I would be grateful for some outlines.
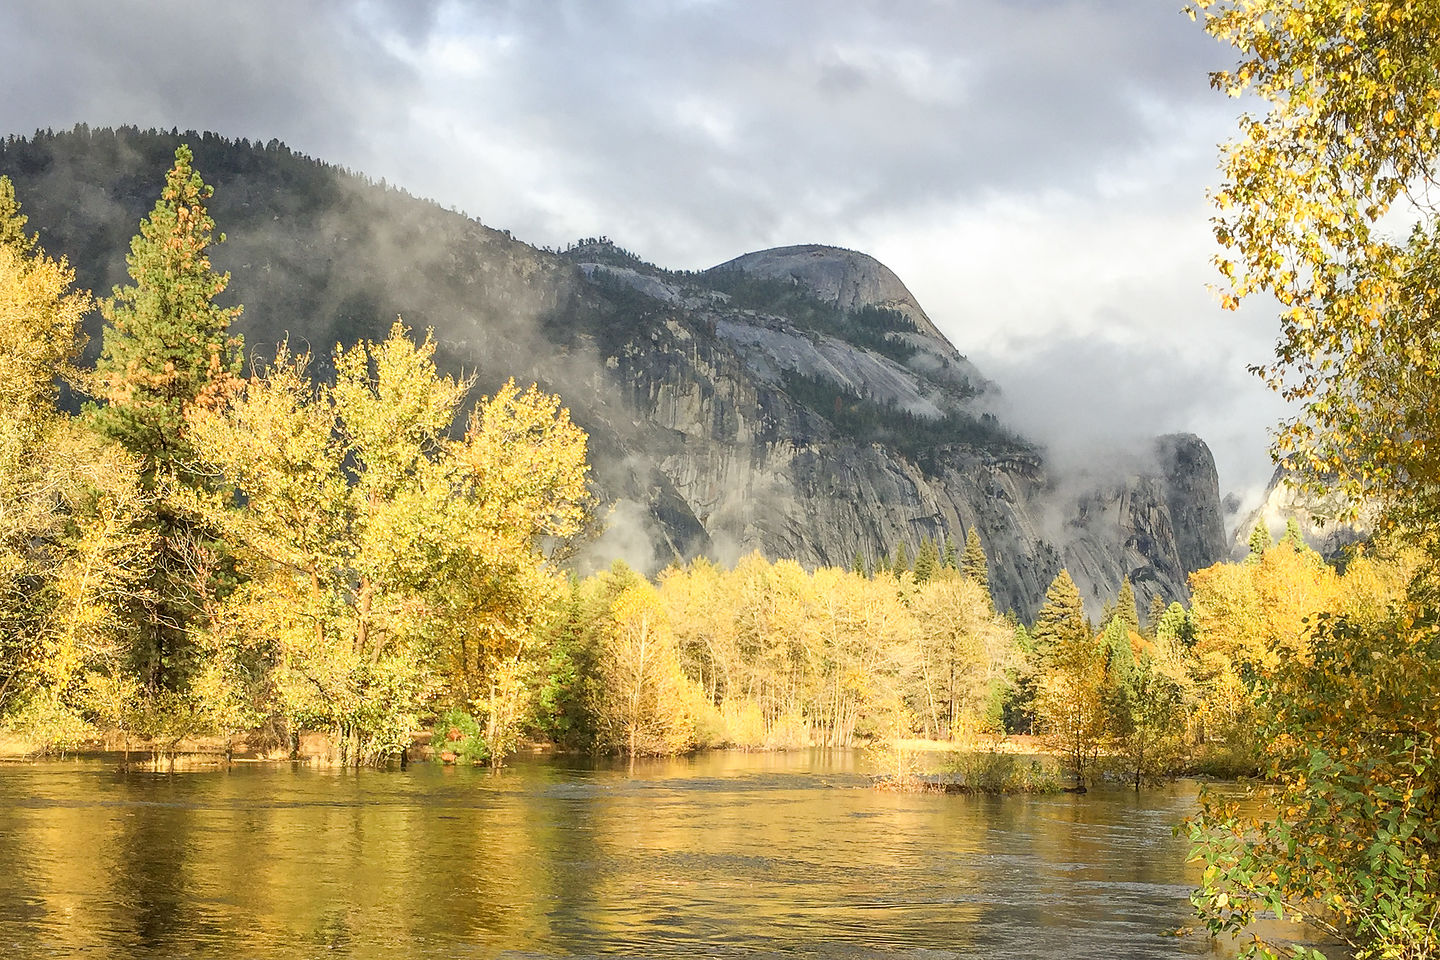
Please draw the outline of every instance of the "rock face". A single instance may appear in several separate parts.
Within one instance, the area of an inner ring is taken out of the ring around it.
[[[993,387],[938,330],[895,274],[865,254],[815,245],[750,253],[698,275],[665,271],[600,241],[559,252],[536,249],[472,220],[268,144],[264,147],[193,135],[197,169],[217,189],[210,210],[229,238],[212,259],[233,274],[230,293],[247,307],[240,324],[251,357],[264,357],[285,336],[305,341],[322,357],[330,344],[383,334],[398,313],[414,328],[433,327],[446,363],[475,372],[485,393],[513,374],[561,394],[591,438],[590,459],[609,528],[588,548],[587,562],[598,567],[618,555],[649,571],[702,553],[727,563],[754,549],[810,565],[873,562],[900,542],[980,532],[997,607],[1030,619],[1062,564],[1068,567],[1095,613],[1128,575],[1143,606],[1152,595],[1184,599],[1188,573],[1225,557],[1214,463],[1195,437],[1166,437],[1117,474],[1056,476],[1040,450],[986,413]],[[153,203],[179,138],[131,131],[96,131],[0,143],[0,161],[48,250],[69,255],[84,285],[103,290],[124,279],[123,255],[135,226]]]
[[[746,254],[718,266],[715,270],[738,270],[749,274],[775,279],[790,279],[806,287],[819,299],[848,312],[869,306],[893,309],[905,315],[921,333],[941,341],[945,339],[907,288],[889,268],[866,254],[824,245],[809,244],[777,248]]]
[[[1283,467],[1279,467],[1272,476],[1261,504],[1239,523],[1229,548],[1230,558],[1238,560],[1249,554],[1249,539],[1257,524],[1264,523],[1274,539],[1279,539],[1291,518],[1296,521],[1307,544],[1326,557],[1334,556],[1353,544],[1368,540],[1372,533],[1377,511],[1373,506],[1362,507],[1358,520],[1338,522],[1336,518],[1341,512],[1343,505],[1337,498],[1320,495],[1298,486]]]

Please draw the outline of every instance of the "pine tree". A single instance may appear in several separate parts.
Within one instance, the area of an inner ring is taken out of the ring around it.
[[[1043,664],[1055,656],[1066,647],[1084,643],[1090,639],[1090,625],[1084,614],[1083,603],[1078,588],[1066,570],[1062,569],[1052,582],[1031,631],[1038,659]]]
[[[956,545],[954,539],[947,533],[945,537],[942,564],[943,568],[954,570],[958,569],[958,564],[959,560]]]
[[[1147,639],[1154,641],[1158,625],[1166,610],[1166,605],[1162,595],[1157,592],[1152,597],[1144,634]]]
[[[865,558],[861,550],[857,549],[852,560],[851,572],[863,577],[868,575]]]
[[[1292,516],[1287,519],[1285,532],[1281,539],[1280,543],[1287,545],[1298,551],[1306,549],[1307,547],[1297,519]]]
[[[938,548],[933,540],[927,538],[922,542],[917,554],[914,567],[916,583],[922,583],[929,581],[935,574],[939,565]]]
[[[241,307],[224,308],[213,302],[225,289],[230,276],[213,271],[207,250],[218,239],[204,203],[213,192],[193,169],[191,150],[179,146],[159,200],[134,237],[126,261],[132,284],[118,288],[100,307],[106,323],[92,391],[101,404],[88,410],[91,423],[101,433],[117,441],[140,462],[142,482],[155,498],[151,527],[158,544],[148,602],[133,612],[141,639],[136,658],[149,687],[179,689],[196,664],[190,628],[195,611],[206,604],[203,595],[218,583],[219,567],[212,562],[197,570],[196,557],[219,557],[213,535],[198,527],[177,504],[176,489],[203,489],[205,480],[191,471],[196,454],[188,439],[186,412],[193,407],[213,407],[224,398],[241,366],[240,341],[228,332]]]
[[[213,236],[214,224],[204,205],[213,192],[192,168],[192,153],[184,144],[177,149],[162,195],[134,238],[126,262],[133,284],[118,288],[100,307],[107,324],[95,373],[96,394],[104,405],[93,412],[93,424],[143,460],[147,480],[152,484],[194,458],[185,439],[185,410],[194,403],[212,404],[240,370],[240,341],[228,332],[241,307],[221,308],[214,301],[228,285],[229,275],[214,273],[207,252],[212,243],[224,240]]]
[[[974,581],[989,593],[988,562],[979,537],[978,530],[973,527],[967,533],[964,553],[960,563],[960,569],[962,574]]]
[[[1099,642],[1105,652],[1107,684],[1113,687],[1122,687],[1128,682],[1135,665],[1135,660],[1130,639],[1130,632],[1123,618],[1117,616],[1111,620],[1102,633]]]
[[[1267,524],[1263,518],[1258,520],[1249,538],[1249,551],[1248,561],[1258,561],[1265,551],[1273,545],[1273,540]]]
[[[1156,643],[1161,645],[1176,644],[1188,647],[1195,643],[1195,624],[1192,615],[1179,602],[1172,602],[1164,611],[1156,623],[1155,628]]]
[[[1138,610],[1133,587],[1127,576],[1122,581],[1111,618],[1123,622],[1128,632],[1139,632],[1139,623]]]
[[[21,213],[12,182],[8,177],[0,176],[0,246],[8,247],[21,257],[28,257],[35,251],[39,236],[25,234],[25,227],[29,219]]]
[[[908,545],[902,540],[897,545],[894,554],[894,558],[892,569],[897,576],[911,569]]]

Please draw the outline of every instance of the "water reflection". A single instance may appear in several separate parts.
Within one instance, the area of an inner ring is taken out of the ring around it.
[[[324,772],[270,765],[168,775],[120,774],[99,761],[0,767],[0,956],[21,959],[86,953],[108,957],[496,957],[509,952],[525,955],[912,957],[1169,957],[1212,953],[1204,938],[1167,939],[1162,933],[1188,922],[1186,850],[1169,828],[1189,810],[1195,788],[1008,799],[889,794],[868,790],[851,755],[720,754],[637,765],[633,777],[616,765],[570,758],[524,762],[503,774],[418,764],[407,771]]]

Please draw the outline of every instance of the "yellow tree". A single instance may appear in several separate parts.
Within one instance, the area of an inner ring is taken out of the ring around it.
[[[660,595],[675,634],[677,648],[688,675],[697,682],[711,703],[719,706],[736,692],[736,654],[733,630],[734,615],[727,589],[727,577],[712,563],[704,558],[697,558],[685,566],[668,568],[660,577]]]
[[[1313,550],[1280,542],[1239,564],[1221,563],[1192,574],[1192,615],[1195,628],[1196,679],[1200,684],[1200,701],[1196,716],[1201,740],[1222,743],[1231,763],[1242,767],[1255,762],[1256,703],[1247,688],[1271,675],[1284,660],[1308,657],[1308,632],[1318,616],[1336,611],[1339,598],[1339,581],[1333,570]]]
[[[1440,352],[1435,349],[1440,306],[1440,215],[1431,198],[1440,176],[1440,97],[1435,38],[1440,35],[1440,7],[1428,0],[1195,0],[1209,32],[1238,51],[1238,65],[1211,78],[1231,96],[1251,95],[1262,112],[1241,117],[1239,135],[1227,146],[1215,225],[1227,307],[1258,293],[1280,302],[1280,335],[1273,363],[1256,369],[1302,411],[1279,434],[1277,451],[1313,482],[1338,485],[1354,504],[1371,497],[1383,503],[1385,526],[1415,534],[1434,551],[1440,504]],[[1214,804],[1195,823],[1196,857],[1208,861],[1197,903],[1212,931],[1244,929],[1259,910],[1320,921],[1358,957],[1434,957],[1440,918],[1440,842],[1425,797],[1433,794],[1436,745],[1433,698],[1412,693],[1435,682],[1434,611],[1408,610],[1380,620],[1326,620],[1312,633],[1308,656],[1285,660],[1266,689],[1261,722],[1269,778],[1279,786],[1275,819],[1256,823]],[[1275,955],[1263,938],[1245,952]],[[1434,607],[1427,590],[1414,599]]]
[[[117,447],[92,435],[56,410],[57,377],[74,378],[72,362],[83,344],[79,323],[92,306],[89,295],[73,290],[73,273],[64,260],[49,258],[26,232],[9,178],[0,177],[0,720],[8,720],[41,743],[61,745],[79,734],[83,715],[94,716],[95,690],[121,678],[130,641],[121,604],[141,598],[152,544],[141,524],[146,508],[136,464]]]
[[[340,762],[361,763],[402,749],[421,709],[449,678],[462,699],[480,689],[493,708],[490,729],[496,744],[506,744],[514,725],[513,673],[553,583],[537,541],[573,530],[583,509],[583,439],[552,399],[508,387],[481,407],[461,442],[448,436],[468,383],[437,374],[431,337],[417,345],[398,321],[387,340],[336,351],[334,387],[312,384],[306,374],[308,359],[281,350],[272,368],[254,377],[223,411],[192,412],[192,434],[203,461],[244,496],[243,510],[217,500],[199,507],[228,533],[247,583],[238,591],[227,616],[259,642],[273,641],[276,683],[287,715],[297,723],[329,727]]]
[[[1038,724],[1051,747],[1064,758],[1075,775],[1077,787],[1084,789],[1098,759],[1106,732],[1105,690],[1106,682],[1106,655],[1101,642],[1093,637],[1075,634],[1053,647],[1037,683],[1035,711]]]
[[[1274,362],[1255,369],[1303,411],[1280,432],[1276,450],[1307,476],[1326,485],[1337,483],[1358,503],[1364,496],[1388,501],[1391,519],[1428,529],[1440,515],[1440,362],[1434,336],[1440,304],[1440,223],[1432,200],[1440,157],[1440,85],[1435,78],[1434,38],[1440,33],[1440,9],[1426,0],[1198,0],[1191,14],[1203,13],[1206,29],[1240,54],[1236,68],[1213,75],[1212,84],[1234,97],[1248,95],[1261,111],[1240,117],[1239,134],[1223,151],[1225,182],[1216,194],[1215,234],[1225,250],[1216,260],[1227,284],[1222,301],[1231,308],[1251,295],[1264,294],[1279,300],[1281,329]]]
[[[912,600],[929,734],[953,739],[972,733],[986,723],[994,698],[995,685],[1003,680],[1007,670],[1016,665],[1018,653],[1014,648],[1014,630],[993,613],[989,596],[983,584],[969,577],[949,577],[927,582],[918,588]]]
[[[452,693],[481,716],[487,753],[497,765],[514,746],[529,694],[538,640],[564,586],[548,555],[562,550],[584,525],[591,499],[587,487],[586,434],[570,420],[558,397],[541,392],[534,384],[521,391],[512,380],[476,407],[461,444],[455,449],[454,492],[449,502],[451,542],[447,562],[440,567],[431,605],[449,619],[441,653]]]
[[[639,578],[623,588],[610,605],[602,643],[599,706],[597,713],[603,729],[609,732],[609,745],[621,748],[632,761],[638,754],[671,754],[688,749],[694,743],[696,706],[700,698],[698,689],[683,673],[667,617],[652,584]]]

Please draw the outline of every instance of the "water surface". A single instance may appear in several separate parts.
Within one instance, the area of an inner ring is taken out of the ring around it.
[[[323,771],[273,764],[174,774],[118,773],[113,764],[95,760],[0,767],[0,956],[17,960],[55,956],[240,958],[574,956],[1136,958],[1224,955],[1203,938],[1163,935],[1191,922],[1186,898],[1196,875],[1171,827],[1193,809],[1193,783],[1140,793],[1118,788],[1077,796],[991,798],[883,793],[868,788],[851,754],[718,754],[624,767],[569,758],[522,761],[501,774],[420,764],[406,770]]]

